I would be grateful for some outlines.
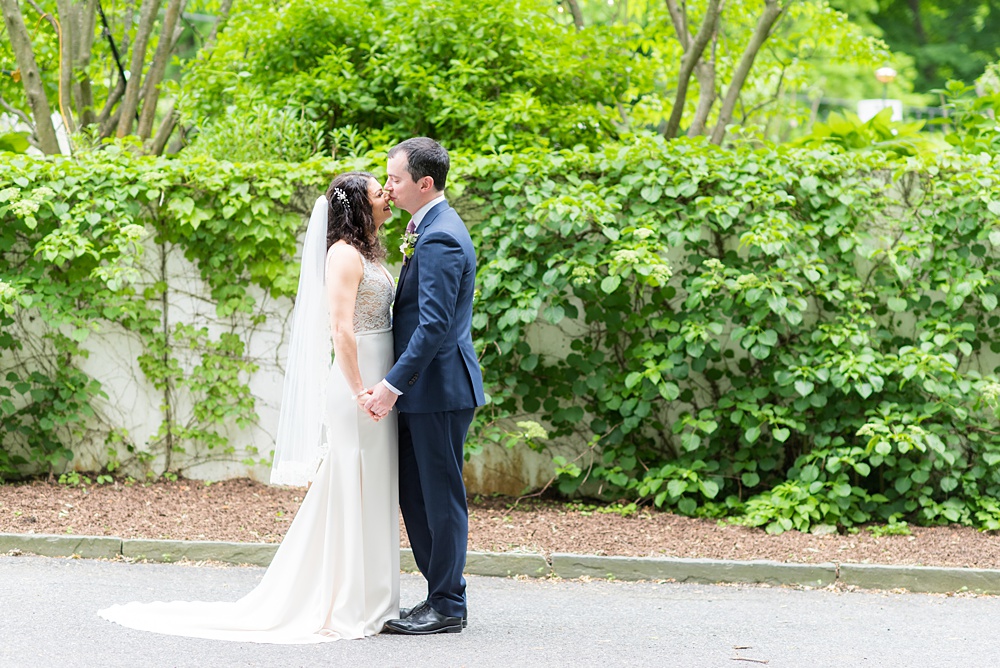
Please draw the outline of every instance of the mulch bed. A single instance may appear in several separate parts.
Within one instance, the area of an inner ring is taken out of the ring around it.
[[[866,529],[854,534],[811,535],[793,532],[772,536],[763,531],[712,520],[690,518],[642,508],[627,517],[588,506],[544,500],[478,497],[470,500],[469,551],[554,553],[558,552],[613,556],[659,556],[810,563],[828,562],[1000,568],[1000,536],[966,527],[911,527],[912,536],[876,536]],[[0,533],[66,534],[190,540],[280,542],[301,501],[304,489],[268,486],[244,478],[211,483],[189,480],[105,484],[74,487],[38,481],[0,486]]]

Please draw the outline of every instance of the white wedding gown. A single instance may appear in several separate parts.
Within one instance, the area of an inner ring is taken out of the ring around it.
[[[376,424],[358,407],[337,364],[333,364],[329,375],[325,429],[328,451],[289,529],[258,586],[237,602],[158,602],[115,605],[98,613],[101,617],[127,627],[171,635],[249,642],[293,644],[316,643],[379,634],[385,621],[399,617],[399,547],[396,417],[394,412]],[[359,290],[354,320],[360,371],[366,388],[380,381],[393,364],[393,341],[388,312],[393,296],[392,280],[378,264],[364,261],[365,271]]]

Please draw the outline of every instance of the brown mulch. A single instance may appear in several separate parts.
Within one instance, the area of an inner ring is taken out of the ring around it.
[[[772,536],[763,531],[712,520],[690,518],[642,508],[626,517],[580,504],[533,500],[471,498],[469,551],[553,553],[557,552],[617,556],[660,556],[811,563],[828,562],[1000,568],[1000,536],[966,527],[911,527],[912,535],[877,537],[865,529],[853,534],[812,535],[793,532]],[[0,485],[0,533],[110,535],[127,538],[280,542],[300,503],[304,489],[267,486],[244,478],[211,483],[184,480],[170,481],[97,484],[76,487],[41,482]]]

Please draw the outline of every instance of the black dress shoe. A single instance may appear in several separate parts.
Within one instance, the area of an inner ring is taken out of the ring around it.
[[[440,633],[460,633],[462,629],[462,618],[442,615],[426,604],[409,611],[407,618],[392,620],[385,623],[384,630],[388,632],[410,635],[424,635]]]
[[[400,608],[400,619],[406,619],[414,612],[427,605],[427,601],[425,600],[410,608]],[[467,628],[468,624],[467,612],[462,615],[462,628]]]
[[[418,610],[427,604],[426,600],[424,600],[414,606],[410,608],[400,608],[400,612],[399,619],[405,619],[408,617],[414,612]]]

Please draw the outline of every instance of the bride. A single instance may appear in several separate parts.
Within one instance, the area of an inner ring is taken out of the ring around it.
[[[368,388],[381,380],[394,362],[390,312],[394,292],[393,281],[380,262],[385,253],[377,232],[392,215],[388,196],[370,173],[351,172],[337,176],[314,207],[305,238],[291,334],[271,482],[301,486],[312,483],[295,518],[258,586],[237,602],[162,602],[115,605],[97,614],[130,628],[182,636],[268,643],[313,643],[378,634],[385,621],[399,617],[399,547],[396,414],[374,421],[364,409]],[[336,363],[330,362],[331,336]]]

